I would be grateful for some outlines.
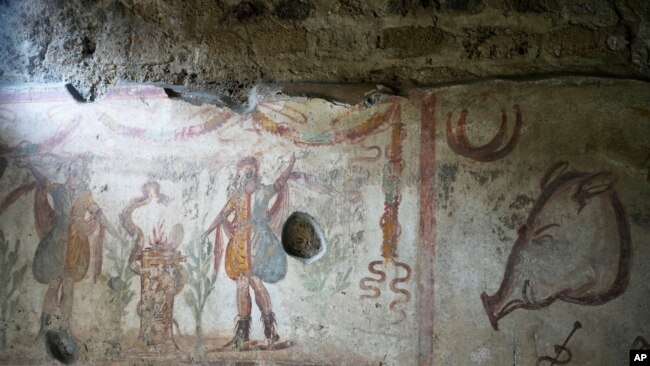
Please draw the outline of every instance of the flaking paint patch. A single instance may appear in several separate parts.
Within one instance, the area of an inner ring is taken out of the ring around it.
[[[469,357],[470,361],[474,364],[482,364],[489,363],[492,359],[492,355],[489,349],[484,347],[482,347],[471,353],[470,353]]]
[[[528,208],[533,204],[535,200],[531,197],[526,195],[520,194],[519,196],[518,194],[509,206],[509,209],[522,210]]]
[[[447,208],[450,195],[455,191],[453,185],[456,181],[459,170],[459,166],[455,164],[441,164],[439,170],[438,175],[438,179],[441,183],[442,187],[441,191],[438,195],[441,208],[445,209]]]
[[[487,182],[493,181],[497,178],[503,173],[501,170],[481,171],[469,170],[468,172],[472,177],[480,186],[484,186]]]

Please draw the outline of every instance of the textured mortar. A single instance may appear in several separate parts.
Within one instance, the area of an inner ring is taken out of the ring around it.
[[[417,85],[427,85],[500,76],[523,77],[536,74],[565,73],[605,74],[647,79],[650,75],[648,59],[650,39],[650,3],[642,0],[584,0],[572,1],[550,0],[414,0],[334,1],[296,0],[264,1],[204,0],[189,2],[110,0],[84,1],[29,1],[3,0],[0,4],[0,82],[71,82],[84,98],[92,101],[118,81],[143,82],[182,85],[190,89],[213,92],[238,102],[246,101],[251,87],[257,83],[305,81],[314,82],[363,82],[380,83],[402,89]]]

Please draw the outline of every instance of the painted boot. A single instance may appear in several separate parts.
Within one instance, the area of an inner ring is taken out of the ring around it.
[[[222,347],[231,347],[241,349],[243,344],[249,341],[250,330],[251,324],[251,320],[250,316],[244,317],[240,316],[236,323],[235,330],[235,334],[232,340],[227,343]]]
[[[264,334],[266,338],[268,344],[271,348],[274,343],[278,341],[280,338],[276,331],[276,323],[275,316],[273,312],[262,316],[262,320],[264,325]]]
[[[41,316],[40,324],[40,328],[37,337],[37,341],[42,341],[45,339],[45,335],[46,331],[50,329],[50,325],[52,320],[51,318],[52,318],[51,314],[42,313]]]

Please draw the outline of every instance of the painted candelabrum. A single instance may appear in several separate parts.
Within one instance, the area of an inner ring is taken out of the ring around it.
[[[389,306],[392,311],[398,313],[399,317],[395,323],[401,322],[406,316],[405,310],[396,308],[398,305],[409,302],[411,298],[410,292],[403,288],[398,287],[398,284],[408,282],[411,276],[412,271],[409,265],[398,260],[397,248],[402,229],[398,217],[399,208],[401,201],[401,176],[404,166],[404,160],[402,156],[402,148],[406,133],[404,125],[401,121],[401,108],[396,108],[392,119],[391,136],[390,142],[385,151],[386,162],[383,171],[382,190],[385,198],[384,205],[384,211],[380,219],[379,224],[382,230],[381,260],[371,261],[368,266],[368,271],[379,277],[365,277],[360,280],[360,288],[371,292],[361,295],[361,298],[378,298],[381,293],[380,288],[368,283],[384,283],[387,278],[386,271],[380,267],[385,267],[392,263],[396,270],[401,268],[406,272],[404,276],[395,276],[391,281],[389,287],[391,291],[400,296],[392,301]]]

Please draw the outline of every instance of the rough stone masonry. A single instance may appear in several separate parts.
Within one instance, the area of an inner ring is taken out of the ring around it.
[[[588,74],[649,79],[650,4],[643,0],[359,0],[322,1],[304,0],[245,1],[225,0],[168,1],[158,0],[112,0],[26,1],[2,0],[0,6],[0,82],[67,82],[73,84],[85,100],[94,100],[119,81],[181,85],[195,91],[210,91],[234,102],[246,101],[251,87],[257,83],[280,82],[379,83],[403,90],[413,87],[503,77],[525,78],[553,74]]]

